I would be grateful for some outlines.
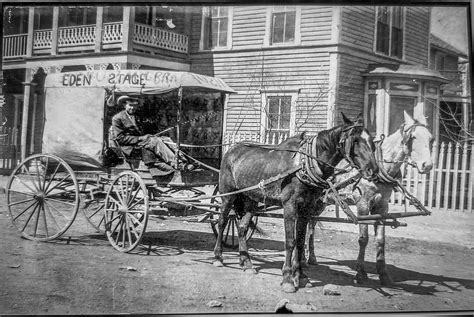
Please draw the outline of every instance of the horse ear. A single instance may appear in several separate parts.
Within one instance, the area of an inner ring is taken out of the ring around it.
[[[415,122],[411,116],[404,110],[404,121],[406,126],[412,126]]]
[[[352,125],[353,123],[352,121],[345,116],[343,112],[341,112],[342,118],[345,125]]]
[[[419,115],[421,116],[417,116],[416,118],[413,118],[418,121],[421,124],[427,126],[428,124],[425,116],[423,115]]]

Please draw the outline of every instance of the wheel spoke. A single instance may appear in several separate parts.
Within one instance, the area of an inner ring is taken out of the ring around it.
[[[15,221],[29,209],[34,205],[36,205],[34,204],[38,202],[36,200],[25,209],[20,213],[13,218],[13,221]]]
[[[119,205],[121,206],[125,206],[125,203],[124,203],[122,198],[119,192],[117,190],[115,185],[113,188],[113,189],[119,200]]]
[[[46,157],[44,173],[45,173],[43,181],[43,183],[42,187],[43,191],[45,190],[46,186],[46,174],[48,170],[49,162],[49,157]]]
[[[41,212],[41,204],[39,201],[38,206],[38,211],[36,215],[34,230],[34,232],[33,236],[36,237],[36,236],[38,229],[39,220]]]
[[[28,175],[30,179],[33,179],[33,177],[30,173],[28,168],[25,168],[25,170]],[[37,186],[35,182],[33,181],[32,181],[34,188],[35,186],[36,192],[39,192],[40,190]],[[36,160],[35,161],[36,163]]]
[[[13,177],[16,179],[26,187],[30,190],[33,195],[39,192],[36,189],[36,191],[29,186],[22,180],[16,175]]]
[[[35,200],[35,198],[32,198],[24,200],[11,203],[8,204],[9,208],[10,207],[21,204]]]
[[[45,214],[47,210],[48,215],[49,214],[51,221],[55,226],[56,228],[60,230],[61,228],[56,221],[54,216],[50,209],[50,206],[48,204],[44,204],[44,206]]]
[[[51,198],[51,196],[47,196],[46,198],[45,196],[45,200],[56,202],[68,205],[74,206],[77,204],[73,203],[66,201],[58,199]]]
[[[55,189],[60,185],[68,178],[72,175],[68,174],[51,188],[48,188],[48,191],[45,191],[45,193],[46,195],[50,193],[51,191]]]
[[[35,158],[34,161],[35,161],[36,173],[39,189],[40,190],[44,189],[42,188],[42,184],[43,182],[41,180],[40,173],[39,171],[37,158]],[[41,160],[39,163],[41,164]]]
[[[45,188],[44,191],[46,194],[48,191],[50,186],[55,178],[56,175],[58,171],[60,166],[62,165],[58,162],[58,163],[54,171],[52,176],[50,177],[49,182]],[[45,181],[46,183],[46,179],[45,177]]]
[[[129,240],[129,245],[132,245],[133,244],[132,239],[131,232],[129,231],[131,231],[129,219],[128,218],[126,213],[124,219],[125,219],[127,235]]]
[[[132,199],[129,201],[131,202],[135,201],[136,198],[141,189],[140,187],[138,188],[137,189],[133,195]],[[144,197],[141,198],[144,199]],[[128,207],[131,208],[133,207]]]
[[[54,205],[50,204],[49,203],[46,199],[44,202],[44,203],[48,205],[48,207],[52,208],[53,209],[61,216],[67,221],[69,222],[70,220],[68,217],[63,214],[63,212],[56,208]]]
[[[25,195],[30,196],[34,196],[37,194],[33,193],[26,192],[10,189],[7,191],[11,192]]]
[[[141,198],[135,202],[130,206],[128,206],[128,209],[132,209],[142,201],[144,202],[145,198],[143,198],[145,197]]]
[[[23,232],[29,223],[29,222],[34,214],[38,206],[38,204],[37,202],[33,210],[26,221],[21,231]]]

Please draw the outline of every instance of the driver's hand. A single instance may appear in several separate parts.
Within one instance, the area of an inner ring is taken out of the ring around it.
[[[152,136],[148,134],[141,136],[138,138],[140,142],[141,141],[145,141],[147,140]]]

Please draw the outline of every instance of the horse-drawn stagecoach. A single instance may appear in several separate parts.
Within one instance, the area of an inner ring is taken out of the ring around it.
[[[377,164],[373,150],[373,141],[363,126],[344,117],[343,124],[310,137],[301,135],[290,138],[279,145],[271,146],[247,142],[233,147],[223,156],[222,152],[223,128],[223,113],[227,94],[236,93],[220,79],[186,72],[125,70],[127,71],[98,71],[49,74],[45,82],[44,122],[42,153],[33,155],[23,160],[13,172],[7,186],[8,211],[15,227],[28,239],[47,241],[61,236],[73,224],[79,209],[97,230],[104,231],[113,247],[124,252],[130,252],[139,245],[145,233],[149,217],[155,210],[178,206],[202,211],[201,220],[209,220],[217,239],[215,251],[216,265],[222,265],[222,246],[235,247],[238,240],[241,251],[241,263],[244,269],[252,269],[245,243],[254,231],[258,216],[267,215],[276,216],[270,211],[283,208],[284,213],[276,215],[285,219],[285,230],[287,243],[283,286],[286,291],[294,291],[289,278],[300,269],[290,269],[294,246],[300,261],[302,256],[301,233],[305,231],[308,220],[352,222],[356,224],[401,225],[395,218],[428,213],[425,209],[419,213],[390,215],[386,209],[381,213],[368,209],[356,217],[338,194],[338,189],[357,182],[363,177],[373,181],[378,174],[392,187],[399,184],[382,166],[387,162],[379,155]],[[141,111],[150,133],[168,135],[178,147],[178,154],[197,164],[198,168],[192,171],[176,169],[173,173],[152,174],[137,157],[123,155],[116,146],[109,132],[112,116],[121,110],[113,100],[125,95],[139,96],[142,101]],[[321,197],[332,197],[347,215],[347,219],[320,217]],[[403,154],[408,157],[414,148],[412,135],[417,126],[413,120],[404,124],[400,131],[403,140],[399,140]],[[334,184],[334,175],[351,169],[357,170],[357,174]],[[212,194],[206,194],[200,189],[204,186],[213,187]],[[109,159],[112,152],[119,160],[112,163]],[[344,166],[336,165],[342,161],[346,162]]]

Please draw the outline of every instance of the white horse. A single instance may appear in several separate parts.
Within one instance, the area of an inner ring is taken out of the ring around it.
[[[432,135],[428,129],[425,117],[414,119],[404,111],[405,121],[398,130],[385,139],[381,146],[383,162],[377,162],[391,178],[398,179],[402,177],[400,169],[403,163],[408,159],[417,167],[419,173],[426,174],[433,168],[430,150],[430,143],[432,139]],[[395,184],[381,181],[372,182],[362,178],[358,183],[347,186],[342,192],[349,192],[347,203],[356,205],[358,216],[372,214],[383,214],[388,213],[388,201]],[[385,227],[381,225],[374,225],[376,244],[376,268],[382,285],[390,285],[392,281],[385,262]],[[355,283],[363,283],[368,280],[364,265],[365,250],[368,243],[368,224],[359,224],[359,251],[356,268],[357,273],[354,280]],[[314,229],[316,221],[310,220],[307,241],[308,264],[317,264],[314,248]],[[357,171],[353,170],[347,173],[337,176],[335,182],[339,183],[355,175]],[[320,201],[318,215],[322,212],[326,205]],[[338,167],[343,166],[345,162],[341,162]]]

